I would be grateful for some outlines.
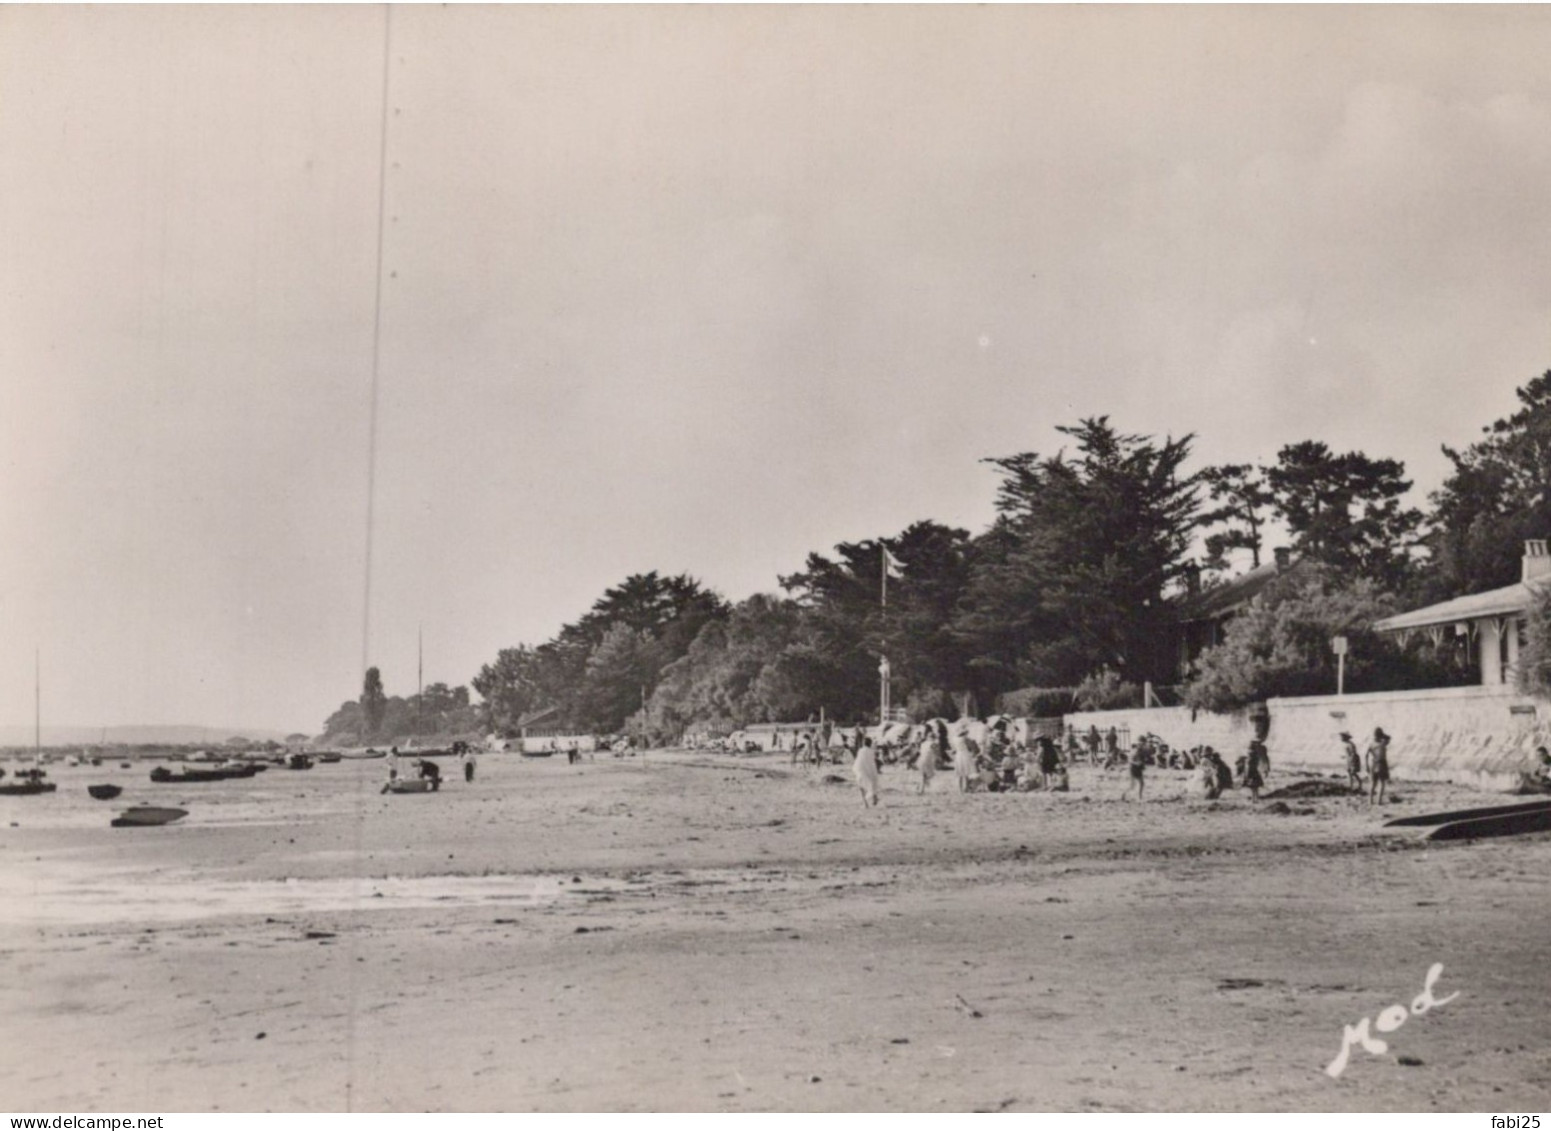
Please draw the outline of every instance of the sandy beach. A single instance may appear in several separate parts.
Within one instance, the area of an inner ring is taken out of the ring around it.
[[[439,794],[381,796],[382,762],[352,762],[203,785],[152,785],[147,770],[51,766],[58,794],[0,800],[0,1092],[14,1111],[513,1110],[1543,1110],[1551,1105],[1549,836],[1430,847],[1418,830],[1382,830],[1388,816],[1511,800],[1443,784],[1394,783],[1399,802],[1378,812],[1352,796],[1294,801],[1280,814],[1236,791],[1215,804],[1190,798],[1185,773],[1152,772],[1145,804],[1123,801],[1124,776],[1079,766],[1069,794],[956,794],[943,774],[923,798],[910,774],[886,767],[880,808],[864,810],[855,787],[771,756],[656,753],[579,763],[491,754],[468,786],[451,760]],[[1339,1080],[1325,1074],[1348,1025],[1414,999],[1437,962],[1436,996],[1459,995],[1388,1033],[1385,1055],[1356,1050]],[[112,829],[108,819],[138,801],[185,805],[190,816],[166,828]],[[88,799],[88,781],[123,783],[118,802]]]

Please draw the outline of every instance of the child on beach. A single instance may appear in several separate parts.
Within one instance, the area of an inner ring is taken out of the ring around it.
[[[1245,787],[1249,789],[1252,801],[1258,801],[1259,790],[1264,786],[1263,770],[1262,772],[1264,747],[1258,740],[1251,740],[1247,754],[1243,783]]]
[[[1202,797],[1207,800],[1215,800],[1221,795],[1221,787],[1218,776],[1217,761],[1214,754],[1208,749],[1201,757],[1197,765],[1197,785]]]
[[[1344,746],[1346,767],[1349,785],[1354,792],[1361,793],[1362,789],[1362,760],[1351,734],[1347,732],[1341,732],[1340,737]]]
[[[1128,761],[1129,780],[1123,799],[1129,797],[1132,782],[1136,786],[1138,802],[1144,800],[1144,776],[1147,754],[1147,746],[1144,740],[1139,739],[1132,749]]]
[[[1387,752],[1390,738],[1381,728],[1375,728],[1374,738],[1367,751],[1367,768],[1370,775],[1370,804],[1383,804],[1385,788],[1390,777],[1390,771]]]

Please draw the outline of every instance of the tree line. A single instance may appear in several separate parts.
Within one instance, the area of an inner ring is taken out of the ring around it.
[[[1231,710],[1270,696],[1333,690],[1332,636],[1348,635],[1347,686],[1351,691],[1470,682],[1475,670],[1460,645],[1399,644],[1371,633],[1371,622],[1391,612],[1515,582],[1524,539],[1551,536],[1551,377],[1550,371],[1516,391],[1520,407],[1464,450],[1443,447],[1453,469],[1422,510],[1404,502],[1412,485],[1401,461],[1305,440],[1282,447],[1273,463],[1191,467],[1194,439],[1124,433],[1103,415],[1058,428],[1057,449],[986,459],[998,474],[994,521],[978,534],[930,520],[809,554],[801,571],[778,578],[779,590],[731,603],[689,575],[635,574],[603,592],[588,611],[543,644],[504,648],[470,680],[482,702],[470,706],[467,689],[428,688],[420,704],[385,697],[378,680],[329,719],[329,728],[365,736],[425,725],[511,734],[528,718],[548,709],[543,724],[586,733],[635,731],[660,742],[697,728],[723,732],[758,722],[828,717],[847,722],[877,717],[880,657],[890,659],[892,699],[915,718],[998,708],[1031,714],[1138,703],[1142,682],[1171,686],[1182,702],[1212,710]],[[1285,527],[1297,568],[1279,574],[1255,605],[1230,621],[1224,639],[1181,674],[1178,629],[1192,607],[1191,594],[1223,585],[1246,555],[1251,568],[1268,564],[1267,528]]]

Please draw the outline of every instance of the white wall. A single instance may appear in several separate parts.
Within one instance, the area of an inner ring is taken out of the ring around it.
[[[1161,707],[1149,709],[1140,708],[1098,712],[1078,712],[1065,716],[1064,723],[1075,727],[1080,737],[1086,733],[1090,726],[1097,726],[1101,734],[1111,727],[1127,731],[1132,742],[1143,734],[1155,734],[1172,748],[1189,749],[1198,746],[1211,746],[1220,754],[1235,757],[1246,750],[1254,729],[1246,715],[1223,715],[1194,711],[1185,707]]]
[[[1390,765],[1396,780],[1450,780],[1492,789],[1513,789],[1521,773],[1533,770],[1537,745],[1551,746],[1551,703],[1526,698],[1503,686],[1478,686],[1413,691],[1269,699],[1270,729],[1266,742],[1274,767],[1295,767],[1329,773],[1344,773],[1344,750],[1338,734],[1349,731],[1362,752],[1378,726],[1391,736]],[[1089,726],[1127,728],[1133,740],[1142,733],[1155,733],[1172,746],[1210,745],[1225,754],[1238,755],[1246,749],[1254,730],[1247,715],[1192,714],[1184,707],[1074,713],[1065,720],[1083,734]]]
[[[1269,700],[1272,724],[1267,742],[1274,762],[1330,771],[1340,770],[1344,756],[1338,732],[1349,730],[1360,751],[1365,751],[1377,726],[1391,736],[1390,765],[1396,779],[1452,780],[1487,788],[1510,789],[1517,785],[1520,773],[1533,769],[1537,744],[1551,744],[1551,705],[1524,697],[1503,686],[1477,686],[1416,691]]]
[[[590,752],[596,749],[595,739],[593,735],[555,736],[532,736],[520,739],[509,740],[512,749],[524,753],[540,753],[551,749],[551,742],[557,755],[563,755],[569,748],[573,741],[577,743],[577,748],[583,752]]]

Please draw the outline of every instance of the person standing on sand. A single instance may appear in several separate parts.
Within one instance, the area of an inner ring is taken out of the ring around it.
[[[940,747],[934,731],[928,728],[926,735],[919,743],[916,767],[920,780],[918,793],[924,794],[929,787],[932,779],[936,772],[938,759],[940,755]]]
[[[1144,801],[1144,775],[1148,749],[1145,739],[1138,739],[1131,751],[1128,761],[1129,780],[1123,799],[1129,797],[1132,782],[1136,786],[1138,802]]]
[[[853,764],[853,771],[862,794],[864,807],[878,805],[878,787],[879,773],[873,741],[870,737],[862,737]]]
[[[1048,790],[1052,787],[1052,780],[1060,767],[1061,763],[1059,753],[1053,741],[1048,736],[1040,735],[1036,740],[1038,751],[1038,762],[1041,779],[1042,787]]]
[[[1385,788],[1390,777],[1390,770],[1388,760],[1388,746],[1391,738],[1380,728],[1375,728],[1374,737],[1367,751],[1367,768],[1370,775],[1370,804],[1383,804]]]
[[[1341,732],[1340,737],[1343,743],[1345,756],[1345,761],[1349,787],[1355,792],[1362,793],[1362,760],[1358,750],[1349,732]]]
[[[460,756],[463,768],[465,783],[473,783],[475,775],[475,761],[472,748],[465,745]]]
[[[1252,800],[1258,802],[1259,791],[1264,784],[1263,769],[1263,758],[1264,748],[1258,739],[1252,739],[1247,753],[1243,781],[1243,785],[1249,790]]]
[[[397,781],[399,770],[399,752],[396,745],[391,747],[387,759],[387,769],[389,782]]]

